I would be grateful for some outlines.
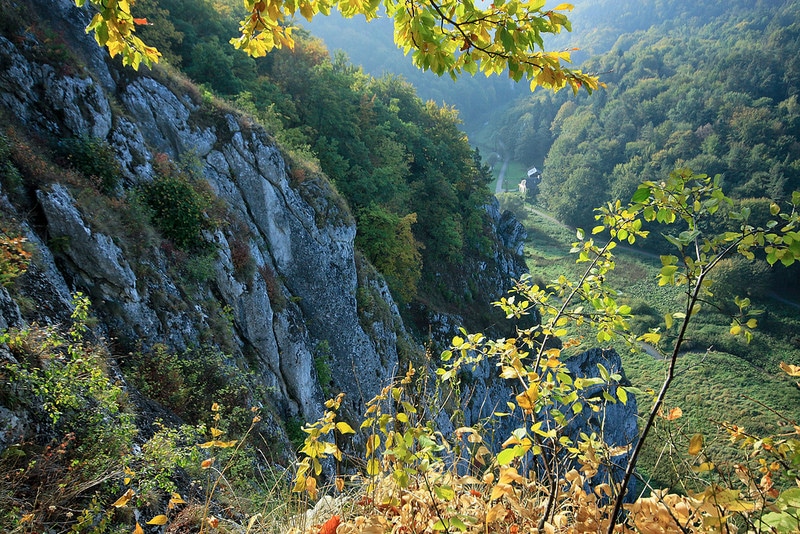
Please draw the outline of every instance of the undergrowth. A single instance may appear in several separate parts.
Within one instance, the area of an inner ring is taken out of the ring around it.
[[[88,301],[78,295],[70,328],[36,326],[5,332],[0,394],[4,406],[27,413],[43,432],[26,432],[2,454],[4,476],[0,482],[0,526],[8,532],[214,532],[368,533],[675,532],[796,532],[800,524],[800,423],[784,414],[762,434],[742,422],[718,421],[716,433],[696,433],[688,424],[693,417],[673,401],[675,375],[703,369],[680,352],[702,297],[712,292],[709,274],[729,254],[749,255],[762,246],[770,258],[789,264],[800,257],[795,241],[800,193],[788,208],[772,206],[778,225],[751,227],[743,216],[740,230],[705,236],[695,224],[727,200],[712,179],[681,170],[665,182],[643,184],[629,206],[611,205],[601,208],[593,235],[607,232],[611,238],[596,241],[579,231],[571,249],[583,268],[577,279],[561,275],[542,288],[527,277],[497,304],[510,320],[536,312],[540,323],[501,340],[463,331],[440,357],[441,368],[410,367],[366,404],[363,419],[347,422],[337,416],[344,396],[329,400],[322,418],[303,426],[298,460],[285,472],[268,464],[259,450],[261,413],[226,371],[223,354],[198,355],[199,366],[165,349],[135,356],[126,373],[144,393],[198,420],[191,426],[158,428],[151,436],[138,436],[132,422],[134,409],[101,344],[87,343]],[[642,219],[669,223],[681,218],[689,229],[670,236],[682,257],[662,255],[656,283],[685,289],[683,305],[640,336],[629,332],[632,307],[606,281],[616,273],[616,245],[646,238]],[[587,343],[570,332],[589,332],[604,346],[625,338],[632,348],[643,342],[662,350],[669,368],[652,392],[631,385],[617,372],[602,365],[587,375],[572,375],[565,360]],[[443,408],[457,404],[460,377],[487,360],[513,392],[493,418],[506,418],[517,428],[501,443],[480,425],[448,427]],[[611,406],[632,403],[634,395],[645,408],[639,439],[610,444],[602,432],[569,433],[570,424],[583,417],[602,421]],[[658,488],[634,468],[646,442],[660,441],[670,474],[683,473],[669,490]],[[746,299],[739,298],[727,334],[751,341],[758,323]],[[729,458],[716,453],[711,442],[728,439],[739,453]],[[780,369],[794,380],[800,375],[799,365],[779,362]],[[640,480],[645,492],[629,492],[632,477]],[[731,380],[746,370],[731,366]],[[240,412],[226,412],[219,398]],[[764,403],[764,412],[782,410]]]

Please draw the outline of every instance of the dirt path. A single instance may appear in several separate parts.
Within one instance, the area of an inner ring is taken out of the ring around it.
[[[508,167],[509,161],[508,159],[505,159],[501,168],[497,181],[495,190],[495,194],[499,194],[504,192],[503,184],[505,175]]]

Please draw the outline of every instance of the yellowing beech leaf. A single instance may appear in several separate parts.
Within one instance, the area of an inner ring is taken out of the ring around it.
[[[336,427],[339,432],[343,434],[354,434],[355,432],[351,426],[348,423],[344,422],[337,422]]]
[[[506,516],[506,510],[505,506],[501,503],[497,503],[487,512],[485,522],[489,524],[502,519]]]
[[[784,363],[786,362],[780,362],[780,368],[790,376],[795,377],[800,376],[800,366]]]
[[[702,434],[695,434],[691,439],[689,444],[688,453],[693,456],[697,455],[702,450],[704,439]]]
[[[516,396],[516,399],[518,406],[524,410],[533,410],[535,403],[538,398],[538,390],[535,386],[531,386],[524,392]]]
[[[318,492],[317,487],[317,483],[316,479],[312,477],[306,478],[306,483],[305,488],[309,495],[312,499],[316,498]]]
[[[135,494],[133,490],[129,488],[123,495],[112,504],[112,506],[118,508],[125,507],[130,500],[132,499]]]
[[[164,525],[168,522],[167,516],[162,514],[163,515],[158,515],[154,517],[145,524],[152,525]]]
[[[370,476],[376,476],[380,471],[380,465],[379,461],[375,458],[371,458],[367,463],[367,474]]]

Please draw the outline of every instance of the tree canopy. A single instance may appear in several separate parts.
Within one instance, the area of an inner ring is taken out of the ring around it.
[[[549,51],[544,50],[543,36],[571,29],[570,21],[564,13],[574,6],[564,3],[551,9],[545,8],[545,0],[509,1],[500,0],[483,8],[470,1],[452,0],[404,1],[384,0],[244,0],[246,15],[240,22],[240,35],[229,40],[233,45],[254,57],[262,57],[275,48],[294,47],[292,22],[298,13],[309,21],[318,14],[328,15],[335,8],[348,18],[361,14],[368,20],[378,17],[382,6],[386,16],[394,20],[394,36],[396,44],[407,54],[411,52],[414,65],[441,75],[448,73],[454,78],[465,72],[473,75],[480,71],[487,76],[507,73],[514,81],[529,80],[531,91],[539,86],[556,90],[569,86],[576,93],[581,87],[592,93],[599,85],[597,77],[567,67],[571,50]],[[86,31],[94,31],[97,44],[107,47],[111,57],[121,55],[124,64],[137,68],[142,63],[149,66],[158,61],[162,53],[135,35],[136,26],[149,24],[147,19],[134,17],[129,0],[88,0],[97,11]],[[87,0],[74,0],[79,7],[85,5]]]

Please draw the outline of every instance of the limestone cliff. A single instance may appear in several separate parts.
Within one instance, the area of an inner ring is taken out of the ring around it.
[[[159,161],[191,160],[197,175],[208,184],[222,209],[225,223],[205,230],[202,239],[214,252],[209,273],[199,281],[189,280],[174,264],[181,255],[162,242],[143,235],[114,235],[111,214],[99,208],[77,181],[46,175],[23,186],[22,200],[8,201],[16,193],[4,190],[3,214],[17,223],[35,249],[35,260],[11,297],[3,290],[2,321],[11,327],[25,322],[58,323],[68,319],[71,293],[82,291],[92,299],[100,333],[121,351],[163,343],[178,350],[210,342],[221,345],[267,389],[283,417],[317,418],[326,392],[344,391],[350,414],[360,414],[364,403],[392,378],[401,362],[421,356],[423,350],[408,334],[385,282],[354,250],[355,224],[345,203],[320,174],[306,173],[298,180],[295,165],[286,159],[267,132],[239,113],[201,96],[191,85],[161,69],[136,73],[120,68],[83,32],[88,16],[68,0],[35,1],[66,42],[73,57],[67,68],[47,57],[46,46],[31,32],[13,41],[0,36],[0,110],[8,120],[10,130],[52,144],[61,139],[89,137],[107,141],[120,165],[123,179],[103,206],[114,206],[115,200],[154,180]],[[520,257],[523,230],[516,222],[489,206],[498,234],[494,260],[475,267],[485,273],[485,301],[496,299],[524,267]],[[320,384],[320,357],[331,382]],[[21,298],[36,304],[19,307],[13,301]]]

